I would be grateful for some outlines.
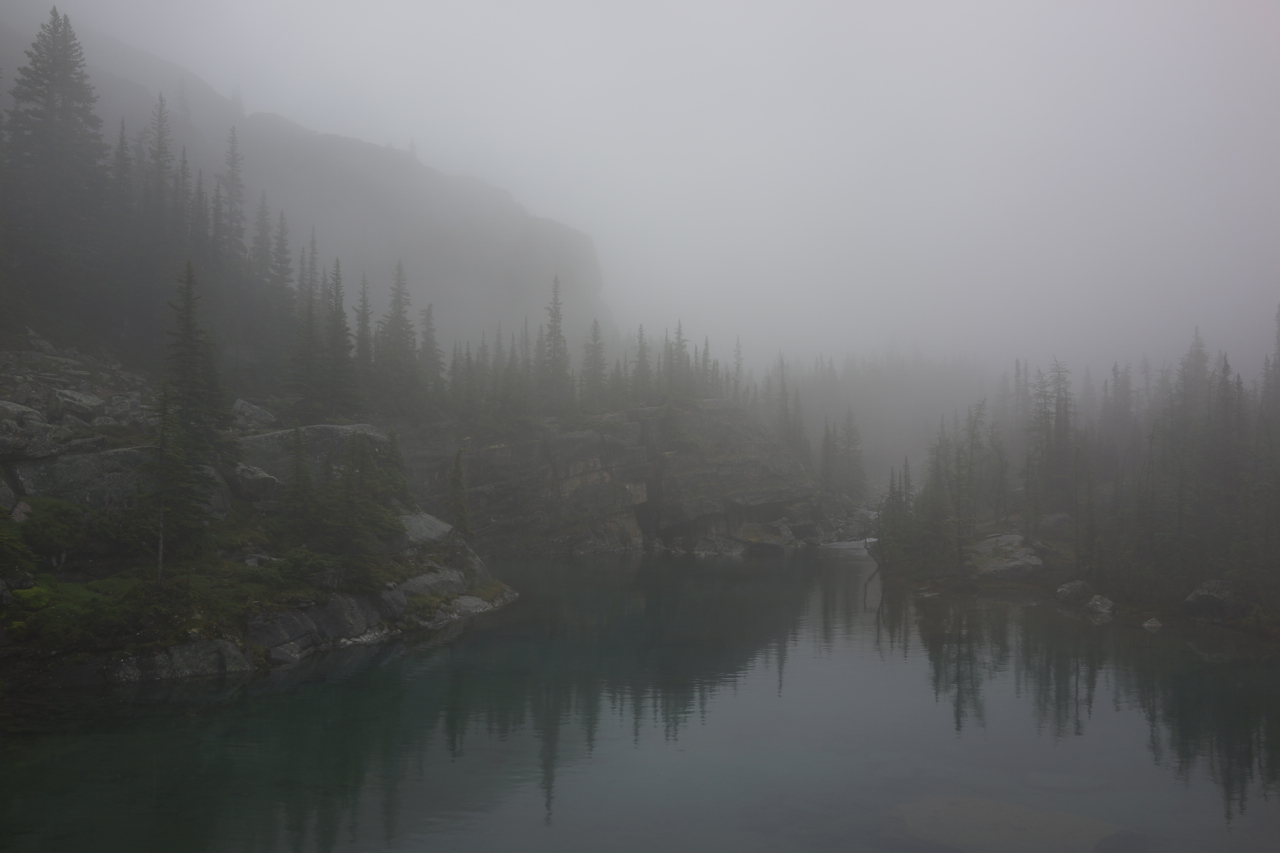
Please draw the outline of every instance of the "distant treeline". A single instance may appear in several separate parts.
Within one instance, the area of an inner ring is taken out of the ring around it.
[[[1130,601],[1171,604],[1207,579],[1233,580],[1258,621],[1274,628],[1280,621],[1280,315],[1278,311],[1276,352],[1265,359],[1259,380],[1247,385],[1224,353],[1212,357],[1198,333],[1178,366],[1154,373],[1145,366],[1137,382],[1129,366],[1114,365],[1099,392],[1090,380],[1075,395],[1068,366],[1055,360],[1047,372],[1016,363],[1011,383],[1006,374],[991,407],[983,399],[939,426],[924,465],[914,478],[908,461],[892,472],[880,505],[880,550],[889,564],[945,568],[959,564],[962,547],[983,520],[1000,520],[1038,538],[1042,519],[1057,512],[1067,514],[1066,538],[1079,576]]]

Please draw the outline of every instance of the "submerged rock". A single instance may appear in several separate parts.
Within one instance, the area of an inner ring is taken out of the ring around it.
[[[1152,618],[1143,623],[1142,627],[1153,634],[1160,630],[1162,624],[1157,618]]]
[[[1110,853],[1147,849],[1138,835],[1110,823],[1068,813],[1044,811],[1004,802],[973,798],[930,798],[895,808],[890,814],[891,825],[885,840],[901,844],[921,846],[925,849],[959,853]]]

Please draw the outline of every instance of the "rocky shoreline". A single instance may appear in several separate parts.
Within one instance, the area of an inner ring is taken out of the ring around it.
[[[671,556],[784,558],[862,534],[868,520],[847,498],[821,492],[795,457],[756,419],[728,400],[707,400],[620,412],[570,424],[545,419],[526,439],[485,445],[456,435],[456,424],[401,422],[397,448],[382,427],[370,424],[321,424],[283,430],[268,401],[236,400],[233,408],[239,461],[225,470],[206,470],[212,483],[206,506],[215,520],[251,513],[265,521],[281,510],[299,453],[314,477],[358,436],[376,459],[400,452],[410,494],[427,512],[407,511],[399,517],[405,532],[378,552],[398,567],[378,591],[343,589],[340,568],[309,577],[312,592],[257,606],[250,591],[247,621],[211,632],[198,625],[164,643],[145,636],[109,649],[27,649],[0,624],[0,678],[57,685],[128,684],[253,672],[291,666],[322,651],[383,641],[409,631],[438,631],[513,600],[517,594],[491,577],[471,546],[435,516],[445,510],[448,467],[461,444],[475,541],[488,554],[541,556],[641,552]],[[26,351],[0,353],[0,512],[21,524],[38,498],[66,502],[89,514],[124,513],[148,487],[154,453],[154,394],[144,379],[108,357],[57,349],[32,332]],[[58,582],[92,585],[114,576],[127,560],[98,543],[80,544],[41,568]],[[220,565],[252,585],[254,568],[268,574],[286,556],[249,544],[217,551]],[[32,577],[0,577],[0,607],[34,600]]]

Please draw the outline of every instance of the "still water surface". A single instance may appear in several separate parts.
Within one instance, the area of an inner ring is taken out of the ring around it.
[[[885,836],[893,809],[937,797],[970,797],[1101,820],[1135,830],[1149,849],[1180,851],[1280,851],[1280,666],[1228,635],[1090,624],[1043,605],[918,599],[908,590],[882,589],[867,561],[844,556],[806,564],[720,565],[601,561],[497,564],[494,572],[523,593],[516,605],[478,620],[451,642],[345,650],[299,671],[249,683],[169,687],[140,694],[97,694],[7,717],[0,745],[0,849],[19,851],[734,851],[899,850]]]

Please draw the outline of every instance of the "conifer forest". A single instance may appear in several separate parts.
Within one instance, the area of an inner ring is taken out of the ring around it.
[[[1272,850],[1280,813],[1280,669],[1280,121],[1274,11],[1254,4],[840,4],[587,7],[564,0],[538,4],[204,2],[18,0],[0,12],[0,849],[237,851],[499,850],[1234,851]]]

